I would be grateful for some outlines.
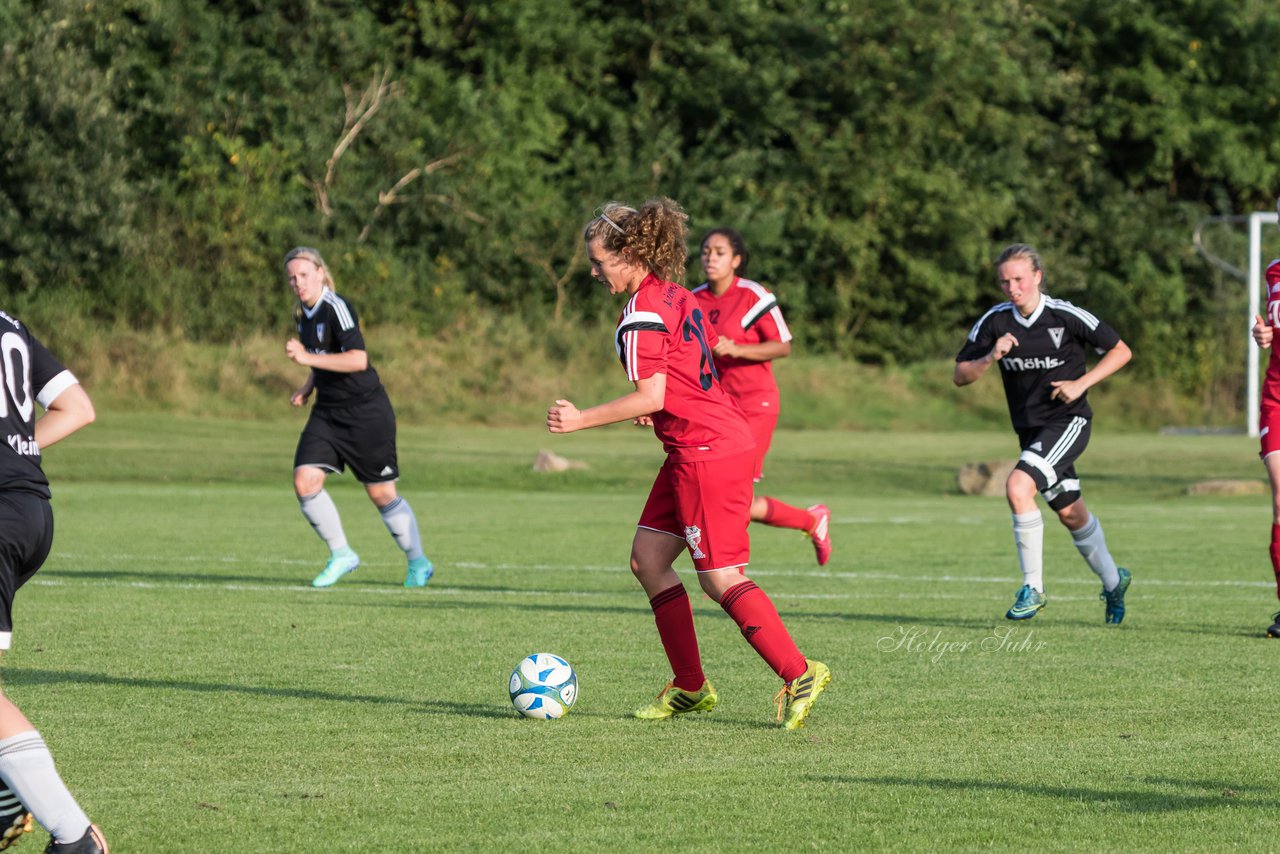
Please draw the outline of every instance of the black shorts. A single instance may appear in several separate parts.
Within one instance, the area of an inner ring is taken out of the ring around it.
[[[399,476],[396,447],[396,425],[394,412],[385,391],[352,406],[329,408],[313,408],[309,419],[300,437],[295,454],[294,467],[311,466],[339,473],[348,465],[359,482],[369,484],[396,481]]]
[[[1053,511],[1061,510],[1078,500],[1081,494],[1080,482],[1073,464],[1087,447],[1091,432],[1091,419],[1080,416],[1072,416],[1066,419],[1019,432],[1019,440],[1022,451],[1016,467],[1034,478],[1038,490]]]
[[[48,500],[34,494],[22,492],[0,492],[0,650],[10,649],[12,633],[12,607],[16,591],[40,569],[48,555],[52,544],[54,527],[52,510]]]

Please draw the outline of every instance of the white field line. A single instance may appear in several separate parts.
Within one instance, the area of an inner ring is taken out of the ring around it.
[[[751,577],[799,578],[941,584],[981,584],[1016,585],[1018,580],[1014,574],[999,577],[913,574],[886,572],[834,572],[819,570],[774,570],[749,567]],[[489,563],[468,561],[440,565],[441,569],[492,570],[507,572],[534,572],[559,571],[623,574],[628,572],[623,564],[589,565],[522,563]],[[90,581],[72,580],[70,584],[104,584],[115,586],[266,591],[293,590],[311,590],[310,586],[296,585],[282,586],[265,584],[145,581]],[[82,561],[115,560],[135,565],[142,563],[156,564],[191,563],[248,564],[261,561],[228,556],[216,557],[190,556],[180,558],[123,554],[93,555],[58,553],[58,558]],[[1139,574],[1134,581],[1142,587],[1212,588],[1271,588],[1275,581],[1233,580],[1185,580],[1152,578]],[[1052,586],[1098,586],[1098,579],[1087,572],[1075,572],[1070,577],[1053,577]],[[52,585],[67,584],[68,579],[47,577],[53,570],[38,575],[28,583]],[[316,560],[280,559],[271,562],[276,565],[317,566]],[[802,595],[811,598],[847,598],[840,594],[778,594],[787,596]],[[387,561],[366,561],[361,565],[371,567],[400,565]],[[343,587],[353,587],[360,582],[354,580]],[[511,590],[515,593],[528,591]]]

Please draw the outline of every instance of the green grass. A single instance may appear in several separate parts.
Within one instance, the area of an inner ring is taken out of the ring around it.
[[[1019,582],[1004,502],[957,495],[953,477],[959,464],[1012,454],[1008,432],[936,433],[783,432],[776,439],[764,492],[800,504],[824,499],[833,509],[834,559],[819,572],[807,543],[795,533],[753,528],[753,576],[770,592],[802,649],[831,664],[835,679],[803,731],[785,734],[772,723],[776,680],[715,605],[693,594],[705,664],[723,698],[714,714],[647,724],[629,718],[668,678],[647,603],[625,567],[632,529],[662,452],[652,438],[625,426],[554,438],[537,429],[401,428],[402,489],[420,516],[438,576],[426,590],[401,589],[404,562],[361,491],[346,477],[330,483],[364,567],[327,592],[305,586],[325,557],[293,501],[289,469],[299,421],[234,422],[105,413],[96,425],[47,453],[59,528],[53,557],[17,599],[14,649],[3,658],[6,689],[45,734],[66,780],[119,851],[726,850],[1199,850],[1274,849],[1276,647],[1259,637],[1276,603],[1266,556],[1268,500],[1186,496],[1189,483],[1209,477],[1262,478],[1253,443],[1242,437],[1168,437],[1109,433],[1103,420],[1079,468],[1117,559],[1135,572],[1124,626],[1104,628],[1097,582],[1053,522],[1045,539],[1049,606],[1030,624],[1002,620]],[[524,654],[551,650],[576,665],[582,696],[569,718],[546,723],[517,719],[506,700],[507,674]],[[528,467],[540,446],[590,463],[588,470],[537,476]]]

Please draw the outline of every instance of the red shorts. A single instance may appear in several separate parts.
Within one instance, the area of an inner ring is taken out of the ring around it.
[[[763,463],[768,452],[779,416],[776,410],[752,409],[744,412],[756,444],[753,474],[753,480],[758,483],[763,477]]]
[[[698,572],[745,566],[749,561],[750,551],[748,529],[753,491],[751,471],[756,452],[752,450],[732,457],[707,461],[677,462],[668,457],[657,476],[637,526],[672,535],[686,541],[695,568]]]
[[[1265,459],[1268,455],[1280,451],[1280,407],[1264,407],[1261,411],[1259,423],[1260,433],[1260,458]]]

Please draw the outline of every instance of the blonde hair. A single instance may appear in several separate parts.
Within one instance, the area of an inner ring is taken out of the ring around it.
[[[299,246],[292,249],[284,256],[283,265],[286,270],[291,261],[300,258],[311,262],[322,271],[325,285],[331,290],[335,290],[332,273],[318,249],[304,246]]]
[[[687,215],[678,203],[668,197],[647,200],[639,210],[618,202],[608,202],[599,208],[597,214],[583,229],[583,240],[588,243],[599,238],[606,250],[620,255],[630,261],[646,265],[654,274],[665,280],[676,281],[684,274],[687,257]]]
[[[1000,254],[994,263],[998,274],[999,267],[1008,261],[1019,258],[1029,261],[1034,271],[1043,273],[1040,255],[1031,245],[1018,243],[1007,246]]]

